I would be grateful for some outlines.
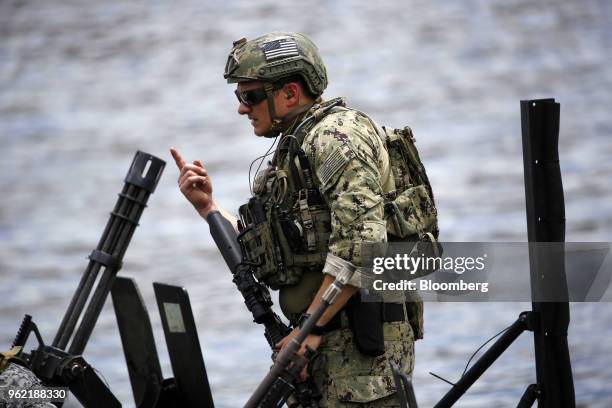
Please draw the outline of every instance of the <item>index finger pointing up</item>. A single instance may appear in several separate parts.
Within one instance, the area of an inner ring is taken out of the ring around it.
[[[171,154],[174,159],[177,166],[180,171],[185,165],[186,164],[182,157],[176,148],[172,147],[170,149]]]

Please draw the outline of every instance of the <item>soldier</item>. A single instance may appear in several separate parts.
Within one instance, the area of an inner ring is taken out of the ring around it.
[[[414,362],[414,339],[422,335],[422,309],[416,314],[402,302],[367,305],[358,299],[364,273],[361,243],[387,242],[387,225],[384,206],[386,194],[394,192],[395,185],[381,129],[364,114],[346,107],[343,99],[338,98],[323,102],[321,96],[327,85],[326,69],[314,43],[303,34],[276,32],[248,41],[244,38],[235,42],[227,60],[224,76],[228,83],[237,83],[238,113],[249,119],[256,135],[270,138],[279,137],[274,155],[268,167],[257,174],[252,188],[253,198],[240,208],[240,221],[219,206],[213,198],[211,179],[200,161],[187,164],[175,148],[171,152],[180,170],[179,189],[205,220],[211,210],[218,210],[240,230],[245,259],[253,262],[256,278],[279,292],[279,304],[295,329],[276,346],[282,348],[295,336],[306,317],[316,309],[323,293],[345,264],[357,266],[355,274],[336,301],[319,320],[313,332],[304,343],[319,352],[302,376],[314,382],[322,396],[319,402],[320,407],[399,407],[389,364],[391,361],[410,377]]]

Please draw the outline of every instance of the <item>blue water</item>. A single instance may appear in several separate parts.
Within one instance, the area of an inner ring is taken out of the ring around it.
[[[95,2],[52,0],[43,2],[0,1],[0,230],[0,344],[8,348],[24,312],[32,314],[47,341],[51,340],[86,263],[86,256],[96,246],[134,152],[139,149],[169,160],[168,147],[177,146],[187,159],[201,159],[212,175],[217,201],[232,210],[248,197],[247,171],[250,161],[267,149],[269,141],[252,137],[249,122],[237,116],[235,99],[221,75],[231,42],[242,36],[252,37],[271,30],[298,30],[309,34],[319,45],[331,78],[326,97],[345,95],[352,106],[366,111],[382,124],[412,127],[436,193],[443,241],[526,241],[519,100],[554,96],[561,104],[560,154],[565,192],[568,241],[612,241],[612,121],[609,110],[612,105],[612,3],[605,1],[541,1],[505,0],[377,2],[319,0],[292,4],[274,1]],[[241,406],[269,367],[269,353],[259,328],[252,324],[206,229],[176,189],[177,174],[171,161],[142,218],[126,256],[122,275],[136,277],[150,311],[166,376],[171,375],[151,286],[155,280],[184,285],[190,293],[216,405],[222,408]],[[448,387],[428,374],[429,370],[456,381],[471,353],[485,340],[511,323],[528,304],[447,304],[427,304],[426,338],[418,342],[414,383],[421,406],[432,406]],[[579,407],[612,407],[612,358],[608,344],[612,334],[612,308],[607,304],[573,304],[569,340]],[[523,335],[462,400],[461,407],[514,406],[534,376],[532,337]],[[104,309],[85,354],[126,406],[134,406],[111,305]]]

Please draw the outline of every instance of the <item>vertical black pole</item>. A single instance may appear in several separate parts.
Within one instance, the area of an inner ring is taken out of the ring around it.
[[[565,218],[564,197],[559,164],[558,143],[560,105],[552,99],[521,101],[521,109],[528,237],[530,243],[565,242]],[[541,301],[561,299],[543,299],[550,294],[548,287],[559,288],[559,282],[566,286],[563,256],[551,257],[548,244],[530,244],[530,259],[532,292],[534,299],[532,306],[533,310],[538,316],[539,325],[534,331],[537,382],[540,391],[538,407],[543,408],[575,408],[574,388],[567,339],[567,332],[570,318],[568,301]]]

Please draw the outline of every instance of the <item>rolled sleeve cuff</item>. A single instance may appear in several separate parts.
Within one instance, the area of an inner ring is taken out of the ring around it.
[[[367,269],[363,267],[356,267],[350,262],[329,252],[327,255],[325,264],[323,268],[323,273],[330,275],[330,276],[337,277],[340,272],[344,267],[348,266],[356,269],[352,276],[347,283],[352,286],[358,288],[363,288],[366,286],[368,279]]]

